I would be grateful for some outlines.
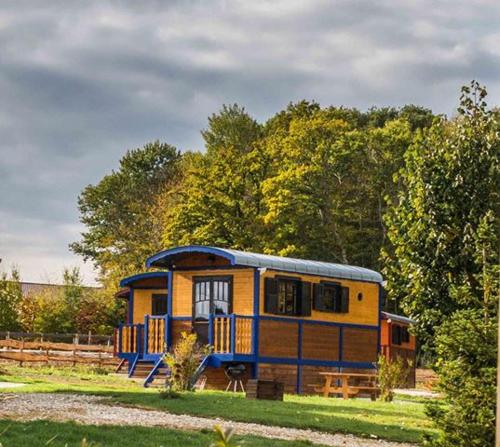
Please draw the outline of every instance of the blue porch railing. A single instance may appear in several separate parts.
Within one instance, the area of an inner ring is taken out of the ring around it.
[[[118,345],[117,354],[140,354],[140,358],[154,359],[166,351],[169,338],[170,325],[175,324],[176,317],[146,315],[144,324],[123,324],[118,327]],[[253,339],[254,323],[254,317],[233,314],[211,315],[208,324],[208,342],[213,348],[213,354],[229,354],[250,355],[254,353]]]
[[[144,337],[144,324],[121,324],[118,328],[118,353],[123,354],[142,354],[143,350],[142,349]]]
[[[144,338],[144,347],[143,351],[145,356],[159,356],[167,350],[167,342],[170,322],[169,315],[157,316],[145,315],[144,331],[146,336]]]
[[[241,354],[248,355],[252,354],[254,350],[253,341],[253,317],[233,314],[228,315],[211,315],[209,319],[209,343],[213,348],[214,354]]]

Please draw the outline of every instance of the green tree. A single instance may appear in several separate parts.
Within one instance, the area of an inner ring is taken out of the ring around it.
[[[94,262],[105,282],[116,283],[119,278],[144,269],[144,258],[161,248],[161,237],[162,231],[161,222],[153,218],[158,201],[158,194],[174,186],[179,178],[178,164],[181,157],[178,151],[172,146],[157,141],[146,145],[142,148],[129,151],[120,161],[119,169],[106,176],[96,185],[89,185],[84,189],[79,198],[80,220],[87,226],[81,240],[70,245],[73,251]]]
[[[312,105],[300,103],[298,109],[289,106],[288,115],[282,112],[270,120],[271,130],[266,131],[265,147],[268,159],[272,160],[272,166],[262,186],[264,210],[263,219],[266,225],[266,239],[264,245],[266,251],[283,255],[347,263],[377,268],[380,248],[385,242],[386,229],[383,223],[383,215],[386,209],[385,196],[396,194],[398,185],[394,183],[392,177],[403,165],[404,155],[413,138],[410,123],[400,117],[397,110],[372,110],[364,114],[354,109],[336,108],[321,109]]]
[[[6,273],[2,273],[0,277],[0,331],[15,331],[20,329],[19,312],[19,306],[21,302],[22,296],[20,281],[20,275],[18,269],[14,267],[11,270],[10,278]]]
[[[68,333],[73,332],[73,323],[70,317],[68,310],[67,302],[65,298],[63,288],[58,288],[51,286],[47,286],[38,291],[32,293],[31,298],[35,312],[33,322],[33,331],[43,333]]]
[[[386,253],[385,273],[389,281],[389,292],[401,299],[403,308],[417,321],[417,329],[427,349],[435,353],[435,368],[439,375],[439,385],[445,396],[445,406],[430,406],[429,412],[442,430],[438,438],[430,440],[430,444],[441,447],[476,447],[493,445],[495,433],[495,402],[497,343],[497,320],[499,289],[498,230],[498,197],[500,141],[498,117],[485,108],[486,90],[476,82],[472,82],[470,87],[463,87],[458,117],[450,121],[441,118],[427,131],[418,136],[407,157],[407,166],[400,176],[406,187],[399,197],[399,202],[388,215],[389,237],[394,246],[393,256]]]
[[[261,133],[261,126],[247,114],[243,108],[234,106],[224,106],[220,113],[210,116],[208,128],[202,132],[206,147],[206,154],[189,154],[183,162],[184,179],[177,189],[172,200],[177,205],[165,209],[165,225],[163,240],[165,246],[192,244],[200,244],[259,250],[260,183],[265,176],[266,164],[261,151],[257,144]]]
[[[493,446],[495,441],[496,380],[497,368],[498,303],[500,270],[498,259],[498,236],[494,215],[490,212],[484,216],[479,225],[474,242],[475,248],[474,257],[476,263],[482,267],[474,276],[482,291],[481,295],[469,284],[469,279],[465,274],[461,285],[452,287],[450,295],[464,307],[452,314],[437,331],[436,346],[437,358],[436,369],[439,375],[439,387],[445,396],[446,406],[431,406],[427,411],[442,430],[441,435],[430,442],[437,447],[472,447]]]
[[[432,348],[434,330],[450,315],[464,306],[450,295],[451,288],[461,285],[465,277],[475,295],[480,295],[481,287],[474,275],[481,269],[474,256],[474,242],[479,224],[487,213],[493,212],[496,217],[498,208],[498,164],[499,150],[498,123],[485,108],[484,97],[487,93],[475,83],[471,88],[464,88],[459,115],[452,122],[440,117],[429,130],[418,134],[413,145],[406,154],[406,165],[398,180],[403,184],[400,195],[387,215],[388,234],[392,247],[383,253],[385,261],[384,274],[388,281],[389,296],[400,301],[404,312],[418,320],[417,329],[420,341]]]

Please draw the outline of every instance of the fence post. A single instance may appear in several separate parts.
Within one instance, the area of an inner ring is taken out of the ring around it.
[[[6,338],[8,340],[10,340],[10,331],[7,331]]]
[[[22,367],[23,365],[23,360],[22,362],[24,348],[24,344],[25,342],[23,337],[21,344],[21,345],[20,354],[21,352],[20,361],[20,365],[18,366]]]
[[[88,345],[92,344],[91,343],[91,332],[89,329],[88,336]]]

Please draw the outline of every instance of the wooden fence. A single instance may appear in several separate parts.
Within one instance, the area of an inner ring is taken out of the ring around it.
[[[85,344],[65,343],[61,343],[42,341],[31,341],[8,339],[0,340],[0,359],[9,361],[18,361],[21,367],[24,363],[67,364],[83,364],[105,366],[117,366],[118,360],[113,355],[113,346]]]

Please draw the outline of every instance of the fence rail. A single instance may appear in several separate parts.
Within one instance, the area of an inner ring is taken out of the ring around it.
[[[79,333],[72,334],[50,333],[28,332],[4,331],[0,331],[0,339],[10,339],[30,341],[38,341],[57,342],[66,343],[104,345],[109,346],[113,344],[113,335],[102,335],[94,334],[90,332],[86,334],[77,334]]]
[[[30,341],[10,339],[0,340],[0,359],[20,362],[21,367],[25,363],[71,363],[72,365],[81,364],[92,364],[102,366],[117,364],[117,359],[113,357],[113,346],[66,343],[56,343],[44,341]]]

